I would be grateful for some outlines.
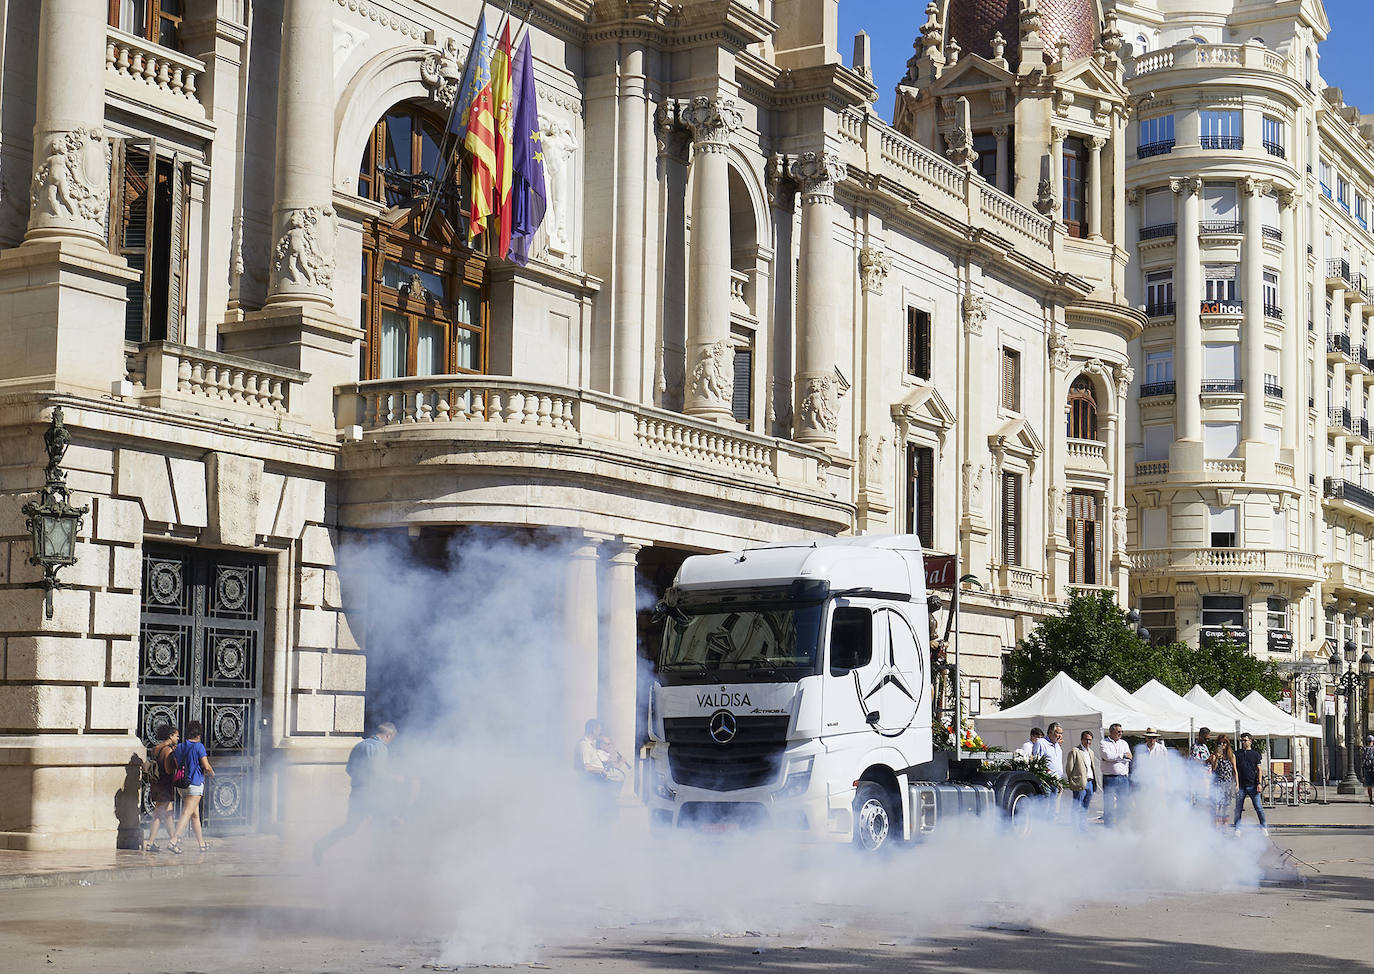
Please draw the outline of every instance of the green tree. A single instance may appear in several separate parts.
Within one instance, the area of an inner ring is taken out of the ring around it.
[[[1211,695],[1225,688],[1240,699],[1256,690],[1268,700],[1277,701],[1283,686],[1276,664],[1271,660],[1261,660],[1228,636],[1223,639],[1195,647],[1179,643],[1176,652],[1179,667],[1184,675],[1188,688],[1198,684]]]
[[[1014,705],[1040,689],[1061,670],[1088,688],[1106,675],[1132,690],[1155,678],[1173,689],[1188,689],[1170,646],[1154,646],[1141,638],[1109,591],[1071,590],[1061,615],[1046,617],[1004,660],[1003,706]]]

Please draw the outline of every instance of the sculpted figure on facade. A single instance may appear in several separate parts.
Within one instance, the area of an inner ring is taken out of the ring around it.
[[[1065,537],[1067,532],[1067,491],[1058,487],[1051,487],[1048,492],[1049,496],[1049,507],[1053,521],[1053,527],[1054,537],[1061,538]]]
[[[35,217],[75,223],[103,235],[106,229],[109,201],[111,149],[103,131],[95,128],[82,127],[50,136],[44,161],[34,173],[29,200]]]
[[[1114,373],[1117,395],[1124,400],[1129,396],[1135,375],[1134,369],[1128,365],[1120,365],[1115,367]]]
[[[578,145],[572,124],[565,119],[555,115],[541,115],[539,121],[547,181],[548,203],[543,227],[549,251],[559,255],[568,255],[571,250],[571,183],[573,172],[573,155]]]
[[[273,277],[277,286],[307,287],[326,290],[332,286],[335,264],[335,250],[337,234],[336,214],[331,207],[308,206],[287,211],[285,227],[275,246],[273,256]]]
[[[1054,369],[1059,372],[1066,372],[1069,368],[1073,347],[1068,331],[1056,329],[1050,332],[1048,338],[1050,360]]]
[[[1127,526],[1128,508],[1124,506],[1116,506],[1113,511],[1113,550],[1119,554],[1125,554],[1127,547]]]
[[[962,470],[963,489],[965,500],[965,509],[971,513],[980,513],[984,512],[983,501],[984,476],[987,468],[985,464],[974,465],[970,462],[964,462]]]
[[[823,374],[802,378],[804,393],[800,406],[800,423],[802,431],[823,431],[833,435],[838,428],[838,415],[835,403],[836,384],[833,375]]]
[[[884,282],[891,268],[891,257],[881,250],[873,247],[865,247],[859,251],[859,260],[863,289],[876,295],[882,295]]]
[[[984,323],[987,317],[986,300],[984,296],[971,293],[967,293],[962,300],[962,309],[965,328],[970,335],[982,335]]]
[[[731,403],[733,394],[733,348],[728,340],[721,340],[699,349],[698,358],[691,375],[692,391],[697,398],[727,404]]]
[[[867,431],[860,435],[859,446],[860,468],[863,486],[870,491],[881,493],[884,488],[884,455],[887,438],[884,434],[875,435]]]
[[[445,109],[452,110],[462,72],[459,47],[458,42],[452,37],[448,37],[443,48],[429,53],[422,61],[420,67],[421,81],[430,92],[431,97]]]

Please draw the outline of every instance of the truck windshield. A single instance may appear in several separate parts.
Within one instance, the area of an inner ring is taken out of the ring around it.
[[[711,682],[724,677],[716,675],[728,671],[731,679],[794,679],[817,672],[819,632],[823,605],[800,605],[747,607],[739,606],[694,608],[681,618],[668,620],[659,666],[660,673],[691,682],[697,675]]]

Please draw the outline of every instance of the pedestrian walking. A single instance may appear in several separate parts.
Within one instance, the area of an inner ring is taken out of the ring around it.
[[[1361,752],[1361,775],[1362,781],[1366,788],[1367,798],[1370,804],[1374,806],[1374,734],[1368,734]]]
[[[180,736],[178,731],[167,724],[162,724],[154,731],[157,742],[149,757],[149,799],[153,806],[151,824],[145,850],[149,852],[160,852],[160,847],[156,844],[159,828],[165,829],[170,847],[174,831],[174,808],[176,790],[172,780],[176,767],[171,754],[179,742]]]
[[[1259,752],[1253,748],[1253,739],[1250,733],[1243,733],[1239,739],[1240,749],[1235,755],[1236,778],[1238,789],[1232,826],[1238,830],[1243,813],[1245,800],[1248,796],[1256,813],[1260,827],[1267,834],[1267,823],[1259,793],[1259,782],[1261,761]]]
[[[319,839],[313,849],[312,857],[315,864],[320,866],[324,855],[332,846],[355,833],[366,823],[385,817],[394,803],[394,794],[389,794],[386,787],[387,783],[394,780],[387,770],[390,745],[397,735],[396,726],[388,721],[378,725],[373,735],[358,742],[351,751],[345,768],[350,780],[350,791],[345,822]]]
[[[1072,795],[1076,820],[1080,829],[1086,828],[1088,811],[1093,794],[1099,787],[1100,777],[1097,760],[1093,747],[1094,736],[1091,731],[1083,731],[1080,736],[1080,744],[1069,751],[1065,759],[1065,776]]]
[[[1040,727],[1033,727],[1030,731],[1028,740],[1021,745],[1016,751],[1028,759],[1038,756],[1036,752],[1039,747],[1043,746],[1044,732]]]
[[[208,846],[204,839],[200,817],[198,811],[205,788],[205,776],[213,778],[215,773],[208,760],[208,754],[201,740],[202,726],[199,721],[192,721],[187,724],[186,737],[172,750],[172,759],[175,765],[174,780],[183,803],[182,813],[168,846],[171,852],[181,855],[180,837],[190,822],[201,852],[208,851]]]
[[[1215,821],[1218,828],[1225,828],[1231,815],[1235,796],[1238,775],[1235,753],[1232,749],[1228,735],[1221,733],[1213,751],[1213,764],[1212,793]]]
[[[1133,759],[1128,742],[1122,738],[1122,724],[1114,723],[1109,726],[1107,738],[1102,742],[1100,750],[1103,791],[1103,820],[1106,827],[1114,827],[1119,820],[1123,805],[1129,798],[1131,785],[1130,768]]]

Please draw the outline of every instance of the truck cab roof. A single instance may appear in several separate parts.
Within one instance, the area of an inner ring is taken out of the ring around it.
[[[763,546],[724,553],[691,556],[679,570],[674,587],[684,594],[721,589],[766,588],[791,585],[796,582],[823,582],[826,591],[858,594],[866,589],[877,595],[909,599],[925,598],[925,581],[922,565],[922,550],[918,537],[909,535],[872,535],[844,538],[824,538],[811,541]]]

